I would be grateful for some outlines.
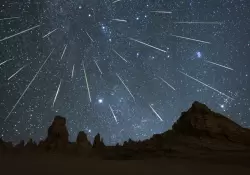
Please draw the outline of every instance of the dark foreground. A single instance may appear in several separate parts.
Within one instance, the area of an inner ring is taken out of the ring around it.
[[[55,156],[36,156],[12,156],[1,157],[0,159],[1,174],[15,175],[19,174],[34,175],[44,174],[48,175],[51,174],[55,175],[57,174],[61,175],[78,174],[98,175],[102,174],[129,175],[143,175],[158,173],[172,175],[176,174],[195,175],[232,175],[249,174],[250,172],[249,161],[243,159],[235,158],[232,156],[222,158],[218,157],[217,161],[215,158],[204,160],[194,158],[175,158],[143,160],[101,160],[89,158],[89,159],[77,157]]]

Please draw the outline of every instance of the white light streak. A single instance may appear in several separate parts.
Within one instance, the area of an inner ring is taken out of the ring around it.
[[[23,31],[17,33],[13,35],[6,37],[2,39],[0,39],[0,42],[7,40],[14,37],[22,34],[34,29],[40,27],[40,25],[36,25],[36,26],[30,28]]]
[[[64,48],[63,52],[61,56],[61,61],[63,58],[67,48],[67,43],[64,47]]]
[[[99,66],[97,61],[95,59],[94,61],[100,73],[103,74]]]
[[[159,77],[164,83],[168,85],[171,89],[176,90],[175,88],[162,78],[160,77]]]
[[[19,19],[21,17],[11,17],[7,18],[4,18],[0,19],[0,21],[9,20],[15,19]]]
[[[164,121],[163,120],[161,117],[152,106],[153,105],[149,105],[152,110],[155,114],[160,120],[160,121]]]
[[[55,30],[51,31],[47,34],[42,37],[42,38],[46,38],[47,37],[53,33],[57,30],[59,29],[53,29]]]
[[[61,79],[56,92],[53,103],[52,108],[54,108],[55,103],[57,99],[60,89],[62,81],[62,79]]]
[[[219,66],[229,70],[232,70],[233,72],[233,69],[229,67],[216,63],[211,61],[205,60],[205,62]]]
[[[87,36],[89,37],[92,42],[94,42],[94,41],[91,36],[90,36],[88,32],[86,32]]]
[[[197,82],[198,82],[203,85],[219,93],[220,94],[225,96],[230,99],[235,100],[233,98],[218,90],[208,85],[193,77],[181,71],[179,71],[179,72],[188,77],[196,81]]]
[[[24,66],[17,70],[17,72],[16,72],[7,79],[9,80],[11,79],[16,75],[23,69],[28,65],[24,65]]]
[[[122,0],[117,0],[113,2],[113,4],[121,1]]]
[[[75,65],[73,65],[71,74],[71,78],[75,77],[74,76],[74,73]]]
[[[10,61],[14,59],[9,59],[7,60],[6,60],[0,63],[0,67],[1,66]]]
[[[111,20],[119,22],[123,22],[127,23],[127,20],[121,19],[113,19]]]
[[[20,101],[23,97],[29,88],[36,78],[41,71],[44,66],[45,65],[47,61],[50,57],[54,50],[55,49],[53,49],[47,58],[41,66],[33,78],[28,85],[24,91],[21,95],[20,97],[15,104],[12,109],[9,113],[5,119],[5,121],[6,121],[15,109],[17,105],[18,105]]]
[[[89,99],[90,103],[92,100],[91,96],[88,82],[87,75],[85,68],[84,61],[83,63],[83,67],[85,78],[86,83],[88,92]]]
[[[155,13],[166,14],[172,14],[172,12],[168,11],[151,11],[151,13]]]
[[[134,100],[135,102],[135,99],[132,93],[131,92],[122,79],[119,75],[119,74],[116,73],[117,76],[122,83],[125,87],[131,96]]]
[[[113,49],[113,52],[120,57],[123,61],[128,62],[125,58],[121,56],[118,52]]]
[[[184,39],[198,42],[208,44],[212,44],[210,42],[199,40],[186,37],[175,35],[170,35],[178,38],[180,38]]]
[[[114,111],[111,106],[110,104],[109,107],[114,118],[117,124],[118,124],[118,122],[117,118],[114,113]]]
[[[156,47],[143,42],[132,38],[129,38],[129,39],[139,43],[147,46],[153,48],[162,52],[166,53],[167,51],[161,49]]]
[[[220,25],[224,23],[222,22],[195,22],[189,21],[191,22],[175,22],[173,23],[180,24],[207,24]]]

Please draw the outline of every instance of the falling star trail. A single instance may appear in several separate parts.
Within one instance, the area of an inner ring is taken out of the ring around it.
[[[205,62],[212,64],[217,66],[222,67],[226,69],[234,71],[233,70],[233,69],[229,67],[216,63],[211,61],[205,60]]]
[[[85,80],[87,88],[89,99],[90,102],[92,102],[92,100],[89,86],[88,82],[87,75],[84,63],[83,61],[82,65],[83,63],[83,68],[84,72]]]
[[[20,101],[23,97],[31,85],[37,77],[38,75],[41,71],[44,66],[50,57],[54,50],[54,48],[49,55],[43,63],[35,75],[26,88],[23,92],[20,97],[15,104],[5,119],[6,122],[7,120],[15,109],[17,105],[18,105]]]
[[[113,52],[120,57],[123,61],[128,62],[125,58],[121,56],[118,52],[113,49]]]
[[[194,41],[207,44],[211,44],[212,43],[200,40],[190,38],[176,35],[170,35],[172,36],[183,39]]]
[[[103,73],[100,68],[97,61],[95,59],[94,61],[100,73],[103,74]]]
[[[160,77],[159,77],[164,83],[168,85],[171,89],[176,90],[175,88],[162,78]]]
[[[73,80],[74,75],[75,65],[73,65],[71,73],[71,77]]]
[[[60,89],[62,81],[62,79],[61,79],[59,84],[55,95],[54,98],[52,106],[53,109],[55,104],[55,103],[57,99]]]
[[[149,47],[153,48],[162,52],[166,53],[167,51],[160,49],[156,47],[143,42],[132,38],[128,38],[131,40],[139,43]]]
[[[51,31],[47,34],[42,37],[45,38],[49,36],[53,33],[59,29],[53,29],[55,30]]]
[[[20,71],[26,67],[28,65],[25,65],[19,69],[12,75],[7,79],[9,80],[13,78],[13,77],[17,75]]]
[[[63,58],[67,48],[67,43],[64,47],[61,57],[61,61]]]
[[[7,18],[4,18],[0,19],[0,21],[9,20],[15,19],[19,19],[21,17],[11,17]]]
[[[156,116],[161,120],[159,121],[163,121],[163,119],[161,117],[152,106],[153,105],[149,105],[152,110]]]
[[[9,59],[7,60],[6,60],[0,63],[0,67],[1,66],[10,61],[14,59]]]
[[[166,14],[172,14],[172,12],[168,11],[151,11],[151,13],[155,13]]]
[[[119,74],[116,73],[116,75],[119,79],[121,82],[125,87],[131,96],[134,100],[135,102],[135,99],[133,95],[127,86],[119,75]]]
[[[17,33],[13,35],[6,37],[2,39],[0,39],[0,42],[10,39],[14,37],[25,33],[32,30],[37,28],[41,26],[40,25],[36,25],[36,26],[30,28],[23,31]]]
[[[207,24],[216,25],[220,25],[224,23],[222,22],[173,22],[176,24]]]
[[[111,20],[119,22],[123,22],[127,23],[127,20],[121,19],[113,19]]]
[[[117,0],[112,3],[114,4],[118,2],[121,2],[121,0]]]
[[[110,104],[109,107],[114,119],[115,119],[116,123],[118,123],[118,121],[116,115],[115,116],[114,111],[112,107],[111,106]]]
[[[94,41],[91,36],[90,36],[88,32],[86,32],[87,36],[89,37],[92,42],[94,42]]]
[[[235,99],[233,98],[218,90],[208,85],[193,77],[181,71],[179,71],[179,72],[188,77],[194,80],[207,87],[213,90],[226,97],[233,100]]]

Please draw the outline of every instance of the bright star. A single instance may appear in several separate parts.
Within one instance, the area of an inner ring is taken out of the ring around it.
[[[103,99],[98,99],[98,103],[101,104],[103,103]]]
[[[196,54],[198,58],[201,58],[202,56],[201,52],[198,51]]]

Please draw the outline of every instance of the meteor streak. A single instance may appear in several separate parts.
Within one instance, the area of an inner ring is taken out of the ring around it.
[[[233,98],[218,90],[208,85],[193,77],[181,71],[179,71],[179,72],[188,77],[196,81],[197,82],[198,82],[203,85],[219,93],[220,94],[225,96],[230,99],[235,100]]]
[[[168,11],[151,11],[151,13],[155,13],[166,14],[172,14],[172,12]]]
[[[113,4],[121,1],[122,0],[117,0],[113,2]]]
[[[74,64],[72,70],[71,74],[71,78],[75,77],[74,76],[74,72],[75,66]]]
[[[51,31],[47,34],[43,36],[43,38],[47,37],[53,33],[57,30],[59,29],[53,29],[55,30]]]
[[[100,73],[103,74],[96,60],[94,60],[95,63]]]
[[[64,48],[63,52],[61,56],[61,60],[62,60],[64,55],[67,48],[67,43]]]
[[[23,97],[27,91],[38,75],[41,71],[44,66],[50,57],[54,50],[55,49],[53,49],[47,58],[43,63],[33,78],[28,85],[24,91],[21,95],[20,97],[15,104],[12,109],[7,116],[4,121],[6,121],[15,109],[17,105],[18,105],[20,101]]]
[[[152,110],[155,114],[160,120],[160,121],[164,121],[163,120],[160,116],[152,106],[153,105],[149,105]]]
[[[9,80],[19,73],[22,69],[23,69],[28,65],[26,65],[17,70],[17,72],[16,72],[7,79]]]
[[[180,24],[211,24],[220,25],[224,23],[221,22],[175,22],[173,23]]]
[[[160,49],[156,47],[143,42],[132,38],[129,38],[129,39],[139,43],[147,46],[153,48],[162,52],[166,53],[167,51]]]
[[[88,92],[88,94],[90,102],[92,101],[89,87],[87,76],[84,63],[83,61],[83,67],[85,78],[86,83]]]
[[[55,103],[57,99],[57,97],[59,93],[62,81],[62,79],[61,79],[59,84],[58,87],[58,88],[55,95],[53,103],[52,108],[54,108]]]
[[[8,62],[12,60],[13,59],[9,59],[7,60],[6,60],[1,63],[0,62],[0,66],[3,65]]]
[[[159,77],[164,83],[168,85],[171,89],[176,90],[173,86],[171,86],[168,82],[163,79],[164,78]]]
[[[123,22],[127,22],[127,20],[119,19],[111,19],[114,21]]]
[[[170,35],[178,38],[187,39],[185,40],[190,40],[203,43],[207,44],[211,44],[212,43],[200,40],[190,38],[176,35]]]
[[[113,49],[113,52],[119,56],[120,58],[126,62],[128,62],[125,58],[121,56],[118,52]]]
[[[90,36],[88,32],[86,32],[87,36],[89,37],[92,42],[94,42],[94,41],[91,36]]]
[[[14,37],[22,34],[34,29],[40,27],[40,25],[36,25],[36,26],[30,28],[22,31],[10,36],[6,37],[2,39],[0,39],[0,42],[7,40]]]
[[[114,113],[114,111],[111,106],[110,104],[109,107],[114,118],[117,124],[118,124],[117,118]]]
[[[0,21],[8,20],[17,19],[21,17],[10,17],[8,18],[4,18],[0,19]]]
[[[233,70],[232,71],[234,70],[231,68],[217,63],[206,60],[205,61],[205,62],[219,66],[229,70]]]
[[[119,74],[116,73],[117,76],[122,83],[125,87],[134,100],[135,102],[135,99],[132,93],[131,92],[122,79],[119,75]]]

